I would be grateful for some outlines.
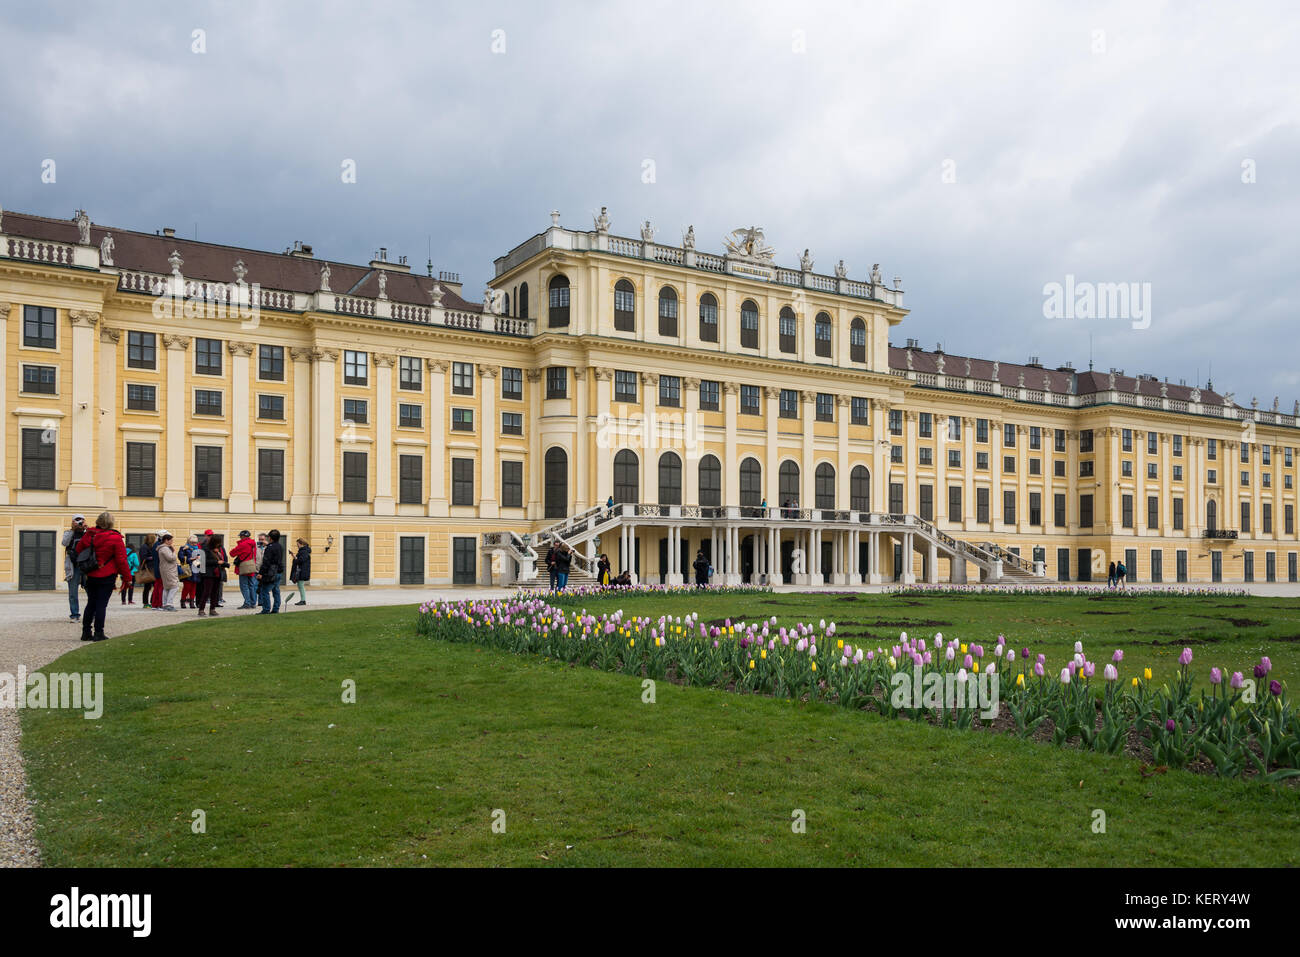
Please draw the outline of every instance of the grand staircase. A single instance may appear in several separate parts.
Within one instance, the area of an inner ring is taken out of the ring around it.
[[[482,549],[496,560],[500,580],[528,588],[548,589],[549,579],[543,558],[551,546],[563,542],[573,551],[569,587],[595,583],[596,557],[587,558],[588,543],[597,535],[616,535],[625,523],[645,528],[681,524],[705,528],[718,523],[735,524],[747,529],[777,526],[783,529],[804,530],[813,527],[834,531],[876,532],[897,539],[910,534],[915,548],[921,543],[934,547],[936,555],[963,560],[979,568],[981,580],[1013,583],[1047,581],[1047,576],[1028,560],[1002,546],[989,542],[977,544],[956,538],[916,515],[817,509],[679,506],[627,503],[608,508],[599,505],[563,519],[536,532],[523,535],[513,531],[486,532],[482,537]]]

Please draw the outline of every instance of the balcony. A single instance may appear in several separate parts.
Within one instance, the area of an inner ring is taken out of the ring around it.
[[[1238,538],[1238,531],[1225,529],[1205,529],[1202,536],[1205,539],[1228,540],[1234,540]]]

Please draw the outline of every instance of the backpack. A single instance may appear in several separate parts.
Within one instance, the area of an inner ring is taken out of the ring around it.
[[[97,555],[93,538],[90,538],[89,543],[86,548],[75,554],[74,565],[79,572],[84,576],[100,568],[100,563]],[[83,534],[82,538],[88,537]]]

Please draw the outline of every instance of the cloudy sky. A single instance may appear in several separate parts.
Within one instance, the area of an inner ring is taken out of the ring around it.
[[[1300,244],[1300,7],[1279,2],[953,3],[564,2],[404,3],[49,3],[0,11],[6,54],[1,61],[0,206],[64,218],[83,205],[95,222],[272,249],[303,239],[328,258],[365,262],[380,245],[418,265],[460,271],[475,300],[497,256],[547,225],[552,207],[579,229],[605,204],[618,234],[631,235],[649,218],[669,243],[694,223],[701,250],[717,251],[730,229],[758,224],[788,266],[809,246],[821,272],[843,257],[853,278],[864,278],[873,263],[903,280],[912,314],[895,335],[955,353],[1086,366],[1091,340],[1096,366],[1204,382],[1212,366],[1215,387],[1289,406],[1300,394],[1296,341]],[[1044,286],[1070,275],[1078,282],[1150,283],[1150,321],[1044,318]],[[56,160],[57,182],[40,181],[44,160]],[[356,162],[356,183],[341,182],[344,161]]]

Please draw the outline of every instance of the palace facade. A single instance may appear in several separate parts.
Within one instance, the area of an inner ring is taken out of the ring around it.
[[[3,211],[0,230],[0,589],[48,589],[63,583],[59,536],[73,514],[113,510],[124,533],[279,530],[313,544],[313,582],[324,585],[502,583],[535,576],[538,551],[559,538],[573,545],[586,572],[599,552],[648,581],[689,581],[693,557],[703,549],[722,581],[856,582],[1104,579],[1106,563],[1124,559],[1133,581],[1296,581],[1295,411],[1240,406],[1228,395],[1147,376],[971,358],[890,342],[906,315],[900,279],[816,271],[808,252],[795,269],[777,266],[760,230],[737,230],[717,255],[696,250],[693,229],[677,244],[658,243],[648,222],[634,239],[612,234],[604,211],[589,231],[552,224],[497,260],[489,291],[466,298],[455,274],[421,275],[381,250],[367,266],[321,260],[302,243],[278,254],[135,231]]]

